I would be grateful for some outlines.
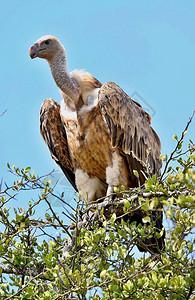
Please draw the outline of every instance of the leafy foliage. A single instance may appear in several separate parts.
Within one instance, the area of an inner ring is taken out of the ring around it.
[[[81,230],[78,230],[78,225],[83,219],[83,215],[86,209],[80,196],[76,202],[76,207],[72,208],[65,200],[64,194],[56,193],[49,174],[42,177],[34,174],[29,167],[23,169],[7,166],[10,171],[16,179],[12,185],[0,188],[0,254],[1,258],[0,265],[1,278],[0,299],[108,299],[112,300],[133,299],[160,299],[194,299],[194,292],[195,272],[193,258],[193,238],[195,198],[194,192],[195,174],[193,168],[195,161],[194,144],[190,141],[188,149],[182,152],[182,140],[174,136],[177,146],[170,160],[166,157],[162,157],[165,162],[166,169],[164,173],[165,178],[160,180],[154,176],[148,179],[145,186],[127,191],[122,190],[124,202],[124,216],[137,210],[132,204],[131,196],[137,195],[139,207],[146,213],[143,219],[144,226],[138,225],[134,222],[130,224],[123,219],[119,220],[114,212],[109,219],[105,218],[103,209],[100,214],[101,222],[95,222],[89,226],[82,226]],[[166,249],[157,255],[138,253],[136,245],[144,242],[145,238],[156,232],[150,217],[152,210],[157,207],[159,203],[163,203],[166,232]],[[52,206],[49,197],[57,198],[62,204],[62,211],[59,215]],[[15,199],[25,196],[25,207],[15,207]],[[44,218],[38,213],[42,208],[42,203],[46,203],[47,207]],[[65,223],[67,219],[64,207],[69,211],[69,215],[72,225]],[[75,233],[75,244],[71,246],[70,240]],[[175,167],[167,165],[174,161],[177,163]],[[151,196],[144,197],[144,192]],[[56,236],[56,231],[61,232]],[[72,230],[76,225],[76,231]],[[31,199],[32,194],[35,200]]]

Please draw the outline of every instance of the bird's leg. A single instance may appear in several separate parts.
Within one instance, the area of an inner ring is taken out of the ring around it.
[[[114,191],[114,187],[118,187],[122,184],[120,184],[121,180],[120,175],[121,177],[122,159],[118,153],[117,152],[113,152],[112,154],[111,152],[111,159],[110,163],[106,169],[106,182],[108,185],[106,196],[107,199],[113,201],[114,197],[115,199]]]
[[[106,196],[108,196],[114,192],[114,187],[112,185],[108,185],[107,192]]]
[[[110,184],[109,183],[107,190],[106,196],[106,200],[110,201],[109,202],[114,200],[115,195],[114,194],[114,186]]]

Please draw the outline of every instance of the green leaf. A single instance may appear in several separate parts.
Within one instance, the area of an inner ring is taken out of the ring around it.
[[[107,226],[107,222],[106,219],[103,223],[103,226],[106,227]]]
[[[160,158],[162,161],[166,161],[166,156],[165,156],[161,154],[160,153]]]
[[[190,273],[190,277],[195,283],[195,267]]]
[[[149,216],[145,216],[147,217],[142,218],[143,223],[149,223],[151,220]]]
[[[115,239],[115,233],[114,235],[113,231],[110,230],[109,233],[110,238],[113,240]]]
[[[131,293],[134,287],[133,282],[130,280],[128,280],[123,286],[124,290],[128,292],[129,293]]]
[[[51,216],[47,213],[45,215],[47,221],[52,221],[52,220]]]
[[[25,170],[25,174],[26,173],[30,171],[31,169],[31,167],[26,167],[28,168],[25,168],[24,172]]]
[[[126,190],[124,186],[122,184],[121,189],[121,191],[125,191]]]
[[[114,187],[114,193],[119,193],[119,189],[116,187]]]
[[[118,252],[119,248],[119,245],[115,242],[114,244],[113,242],[113,246]]]
[[[130,207],[130,202],[126,199],[124,199],[124,205],[128,210]]]
[[[103,281],[105,279],[108,273],[107,270],[103,269],[105,270],[102,270],[100,274],[100,277]]]
[[[118,285],[114,284],[110,284],[109,286],[109,290],[115,294],[119,294],[120,293],[120,289]],[[114,298],[118,300],[120,298],[116,297],[118,298]]]
[[[23,230],[25,226],[25,222],[21,222],[19,228],[17,229],[22,230]]]
[[[153,283],[157,283],[158,280],[156,272],[153,272],[152,275],[152,280],[155,282]]]
[[[133,170],[133,174],[137,177],[139,177],[138,171],[137,170]]]
[[[114,223],[116,219],[116,213],[113,213],[111,219],[111,223]]]
[[[100,212],[100,216],[103,216],[104,214],[104,208],[102,208]]]

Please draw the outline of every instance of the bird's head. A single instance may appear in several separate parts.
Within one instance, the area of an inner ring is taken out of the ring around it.
[[[60,51],[64,50],[64,48],[60,42],[56,37],[49,35],[45,35],[47,36],[44,36],[39,39],[30,47],[29,52],[30,57],[33,59],[37,57],[45,59],[49,61]]]

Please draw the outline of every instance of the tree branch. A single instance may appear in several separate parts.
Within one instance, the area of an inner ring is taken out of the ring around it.
[[[6,298],[5,300],[8,300],[14,298],[16,296],[20,295],[20,294],[30,283],[32,281],[37,278],[41,278],[40,277],[41,274],[39,274],[35,276],[34,277],[29,279],[29,280],[25,285],[21,285],[23,286],[15,293]],[[43,272],[42,273],[43,275]]]
[[[51,278],[45,278],[44,273],[43,275],[43,270],[39,271],[35,267],[27,268],[15,268],[12,266],[6,265],[2,263],[0,263],[0,268],[2,271],[2,273],[9,274],[22,275],[39,278],[43,280],[53,281],[55,279]]]
[[[97,210],[99,212],[103,209],[107,211],[104,211],[104,215],[107,216],[115,212],[114,205],[116,209],[117,207],[117,212],[122,211],[123,211],[125,201],[127,200],[125,199],[116,198],[114,201],[107,199],[104,201],[100,203],[95,203],[90,205],[87,211],[95,211],[96,214]],[[184,196],[189,194],[189,191],[169,191],[166,193],[158,191],[156,192],[151,192],[139,191],[137,194],[125,197],[131,202],[137,201],[139,198],[140,197],[144,198],[148,198],[150,199],[154,197],[156,198],[167,197],[165,198],[175,197],[179,197],[177,196],[182,195]],[[135,208],[136,210],[139,208]],[[111,207],[112,205],[112,209]]]
[[[166,163],[164,170],[160,178],[161,181],[166,172],[169,164],[173,158],[173,156],[177,150],[182,141],[189,126],[192,121],[193,118],[195,113],[195,110],[194,110],[192,115],[189,120],[185,128],[182,133],[180,140],[178,141],[176,146],[174,150],[172,151],[170,156],[167,162]]]
[[[47,199],[48,198],[43,199],[45,200],[49,207],[49,208],[51,211],[53,215],[60,225],[68,235],[70,237],[72,237],[65,225],[63,225],[61,221],[56,214],[53,209],[50,203]]]

